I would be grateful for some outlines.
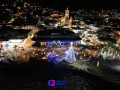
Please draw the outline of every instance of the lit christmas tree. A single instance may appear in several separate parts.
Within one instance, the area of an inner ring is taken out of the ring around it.
[[[70,62],[68,63],[72,63],[76,61],[76,59],[74,49],[72,41],[71,44],[69,48],[66,52],[65,61]]]

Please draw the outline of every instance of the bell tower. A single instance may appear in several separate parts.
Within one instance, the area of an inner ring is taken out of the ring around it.
[[[71,28],[72,26],[72,18],[71,16],[69,22],[68,27]]]
[[[65,11],[65,24],[69,24],[69,10],[67,6],[67,9]]]

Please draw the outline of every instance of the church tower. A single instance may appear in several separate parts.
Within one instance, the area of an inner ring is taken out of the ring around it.
[[[60,20],[60,24],[63,25],[67,25],[69,29],[70,28],[72,27],[72,17],[69,16],[69,11],[68,7],[65,11],[65,13],[64,18],[63,16]]]
[[[69,24],[69,10],[68,7],[65,11],[65,24]]]
[[[71,28],[72,26],[72,17],[70,17],[69,24],[68,23],[68,28]]]

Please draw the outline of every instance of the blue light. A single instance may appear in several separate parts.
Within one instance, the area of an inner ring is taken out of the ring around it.
[[[50,41],[48,41],[46,42],[49,47],[51,45]]]
[[[56,86],[66,86],[67,85],[67,81],[65,80],[56,80]]]
[[[65,45],[66,41],[61,41],[61,45]]]
[[[64,53],[68,55],[70,53],[67,51]]]
[[[68,42],[73,43],[76,41],[71,40]]]

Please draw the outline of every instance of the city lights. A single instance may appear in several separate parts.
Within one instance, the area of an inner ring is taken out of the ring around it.
[[[120,76],[115,72],[119,72],[120,58],[120,8],[112,9],[90,9],[92,8],[86,9],[79,8],[75,10],[68,5],[67,4],[56,8],[48,6],[48,7],[39,5],[44,3],[46,5],[45,1],[43,2],[40,0],[36,3],[35,0],[7,0],[4,2],[0,2],[0,64],[11,65],[18,65],[26,63],[30,63],[34,64],[34,62],[46,62],[50,64],[54,67],[62,67],[74,69],[79,71],[81,70],[87,72],[105,79],[111,82],[120,83],[120,79],[115,77]],[[57,81],[54,80],[48,81],[48,86],[55,86]],[[55,0],[52,1],[48,0],[55,5]],[[116,78],[112,80],[111,77]],[[88,89],[82,88],[81,89],[87,90]],[[69,2],[68,0],[64,2]],[[77,3],[76,4],[74,7],[76,7]]]

